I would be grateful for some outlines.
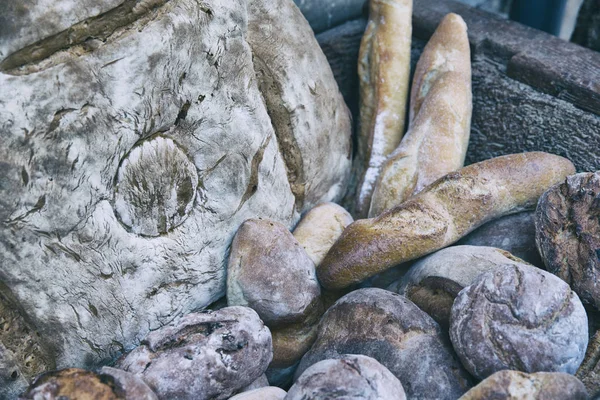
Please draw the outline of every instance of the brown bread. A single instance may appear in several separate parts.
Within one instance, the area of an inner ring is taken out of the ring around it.
[[[502,156],[471,165],[442,177],[413,198],[373,219],[359,220],[348,226],[317,269],[318,277],[322,285],[327,288],[342,288],[363,280],[396,265],[425,255],[454,243],[462,237],[484,223],[498,217],[535,207],[537,201],[546,189],[574,173],[575,169],[572,163],[563,157],[541,152],[533,152]]]

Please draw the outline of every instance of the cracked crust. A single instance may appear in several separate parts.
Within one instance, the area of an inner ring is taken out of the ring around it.
[[[266,369],[272,358],[272,345],[270,332],[252,309],[245,307],[229,307],[213,312],[187,314],[179,322],[154,331],[144,340],[142,344],[117,362],[117,367],[129,372],[143,379],[154,391],[161,398],[196,399],[225,399],[256,380]]]
[[[136,346],[146,334],[224,296],[226,260],[233,235],[243,220],[263,216],[293,227],[300,215],[273,124],[261,93],[253,61],[254,54],[271,63],[284,105],[293,111],[291,132],[303,157],[305,193],[302,207],[308,208],[321,201],[335,201],[343,195],[349,171],[350,118],[327,63],[308,26],[291,1],[273,2],[208,0],[164,0],[113,1],[33,0],[1,3],[0,24],[0,61],[28,46],[63,40],[62,32],[71,32],[72,46],[51,54],[56,46],[50,45],[14,74],[0,72],[0,123],[3,135],[0,147],[0,172],[3,178],[0,194],[0,279],[12,292],[25,318],[55,352],[56,367],[96,367],[120,356],[124,350]],[[159,137],[176,144],[181,153],[166,151],[162,162],[139,163],[126,186],[117,177],[135,148],[151,147]],[[260,40],[261,10],[266,8],[276,30],[269,35],[272,46],[261,53],[251,45]],[[23,390],[24,382],[16,380],[0,390]],[[184,169],[157,171],[174,160]],[[272,51],[286,55],[285,60],[273,60]],[[97,37],[81,41],[87,33]]]
[[[386,367],[401,381],[408,398],[421,399],[456,399],[470,387],[469,378],[454,355],[449,345],[445,343],[438,325],[425,313],[404,297],[382,289],[369,288],[356,290],[341,298],[324,314],[319,325],[318,336],[310,351],[304,356],[296,372],[296,377],[300,376],[310,366],[322,360],[340,358],[345,354],[360,354],[372,357]]]
[[[507,252],[496,248],[479,246],[453,246],[439,251],[416,262],[395,286],[388,289],[405,296],[433,318],[441,327],[443,331],[447,331],[450,323],[450,312],[455,298],[463,288],[470,285],[476,277],[480,274],[508,264],[527,264],[522,260],[518,259]]]
[[[361,179],[358,188],[355,210],[356,216],[360,218],[367,216],[375,182],[386,156],[395,149],[404,135],[410,72],[410,54],[412,25],[411,21],[412,9],[412,0],[370,0],[369,22],[361,42],[358,67],[360,90],[360,119],[358,139],[358,161],[361,165]]]
[[[416,196],[375,218],[357,221],[348,226],[317,269],[319,281],[326,288],[344,288],[397,265],[431,253],[451,244],[486,222],[498,217],[532,208],[545,190],[574,172],[574,165],[565,158],[542,152],[532,152],[499,157],[468,166],[442,177]]]
[[[372,400],[405,400],[406,396],[401,383],[388,369],[373,358],[361,355],[345,355],[338,359],[321,361],[306,369],[289,390],[286,399],[292,400],[342,398],[349,399]]]
[[[450,335],[453,345],[463,364],[471,374],[481,379],[503,369],[512,369],[524,372],[549,371],[574,374],[582,361],[588,342],[587,316],[579,298],[562,280],[551,274],[532,266],[516,264],[502,267],[482,274],[458,295],[452,306]]]
[[[583,302],[600,309],[600,289],[597,284],[600,279],[600,172],[594,173],[582,173],[567,177],[564,182],[549,189],[540,199],[535,215],[536,233],[536,243],[547,270],[555,274],[568,283],[581,298]]]
[[[449,13],[441,22],[425,48],[417,65],[412,87],[409,129],[399,146],[388,156],[377,179],[370,204],[369,217],[373,217],[403,202],[411,196],[418,193],[437,179],[463,166],[469,141],[472,106],[470,52],[466,25],[460,16]]]
[[[488,399],[501,400],[517,400],[528,399],[551,400],[587,400],[589,397],[584,385],[578,379],[571,375],[563,373],[541,372],[529,374],[517,371],[509,371],[506,370],[495,373],[487,378],[462,396],[459,400],[484,400]]]

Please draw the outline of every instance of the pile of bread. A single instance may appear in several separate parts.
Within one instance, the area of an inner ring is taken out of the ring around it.
[[[589,346],[588,320],[600,305],[598,270],[600,266],[600,173],[578,173],[567,158],[539,152],[508,155],[463,167],[469,139],[472,108],[470,53],[466,25],[459,15],[449,14],[444,18],[422,53],[414,74],[406,119],[410,72],[411,0],[371,0],[369,21],[361,46],[359,64],[361,104],[358,156],[364,162],[356,201],[355,218],[337,204],[325,203],[309,210],[292,233],[278,222],[258,218],[243,222],[232,243],[227,272],[227,304],[216,305],[211,311],[190,314],[171,325],[152,332],[140,346],[98,373],[72,369],[41,375],[21,398],[88,398],[75,393],[107,392],[104,398],[151,399],[458,399],[583,399],[600,394],[600,380],[596,378],[598,339]],[[536,243],[544,264],[534,266],[504,250],[488,247],[450,246],[488,221],[535,208]],[[382,288],[373,287],[372,277],[401,265],[401,277]]]

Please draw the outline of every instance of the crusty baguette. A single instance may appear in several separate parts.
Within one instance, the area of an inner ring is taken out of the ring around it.
[[[471,231],[491,219],[535,207],[537,200],[547,188],[561,181],[575,171],[573,164],[565,158],[542,152],[532,152],[499,157],[468,166],[442,177],[419,194],[376,218],[357,221],[347,227],[342,235],[329,252],[317,270],[319,280],[325,288],[343,288],[406,261],[412,260],[452,244]]]
[[[360,48],[358,69],[360,81],[360,123],[358,143],[358,157],[364,164],[364,171],[359,186],[356,204],[355,214],[363,217],[367,215],[375,182],[385,158],[397,147],[404,133],[410,70],[410,63],[412,0],[371,0],[369,20]]]
[[[388,157],[381,170],[374,189],[368,216],[372,217],[401,203],[447,173],[457,170],[463,166],[469,140],[472,106],[470,53],[466,24],[459,15],[449,13],[442,21],[425,48],[417,65],[411,93],[410,120],[409,130],[398,147]]]

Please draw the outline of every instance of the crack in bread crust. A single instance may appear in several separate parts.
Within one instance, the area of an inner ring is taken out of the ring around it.
[[[40,71],[63,62],[66,54],[58,54],[66,51],[70,55],[79,56],[90,52],[97,48],[98,41],[105,42],[115,35],[120,28],[126,28],[139,21],[142,27],[157,16],[160,9],[171,0],[127,0],[119,6],[99,15],[85,19],[60,32],[29,45],[7,56],[0,64],[0,71],[12,75],[25,75]],[[213,15],[209,8],[202,8],[209,15]]]

